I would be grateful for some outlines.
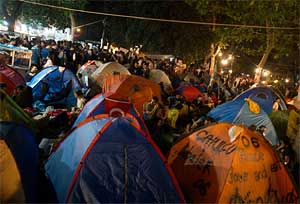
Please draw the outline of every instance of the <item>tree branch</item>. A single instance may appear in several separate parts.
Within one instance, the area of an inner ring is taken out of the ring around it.
[[[1,7],[3,14],[5,18],[9,18],[9,16],[7,10],[7,2],[5,1],[1,1]]]

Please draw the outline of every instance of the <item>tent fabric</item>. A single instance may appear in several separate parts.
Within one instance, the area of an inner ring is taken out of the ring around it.
[[[192,80],[195,82],[200,82],[200,81],[199,77],[195,76],[193,73],[189,72],[184,76],[183,80],[187,82],[190,82]]]
[[[167,92],[168,89],[172,89],[172,84],[167,74],[163,71],[159,69],[153,69],[150,71],[150,75],[149,79],[154,81],[155,82],[159,84],[161,82],[163,82],[164,88]]]
[[[89,61],[80,68],[78,69],[77,74],[78,77],[82,86],[85,88],[90,88],[89,92],[90,93],[88,94],[93,96],[101,92],[100,86],[97,83],[91,76],[96,69],[97,69],[103,64],[99,61],[96,61],[92,60],[94,61]],[[82,75],[80,79],[79,77],[79,73],[80,74]]]
[[[288,122],[289,116],[289,110],[283,110],[285,111],[278,110],[280,111],[271,112],[273,113],[269,114],[269,117],[274,127],[277,134],[279,140],[283,140],[287,135]]]
[[[133,123],[131,119],[127,117],[120,117],[114,118],[103,115],[99,115],[92,118],[87,119],[81,123],[75,128],[51,156],[45,166],[46,172],[54,187],[58,197],[59,202],[84,203],[118,203],[122,202],[135,203],[180,203],[185,201],[175,179],[168,165],[165,165],[163,157],[152,141],[149,135],[145,135],[137,123]]]
[[[3,148],[1,148],[1,159],[0,157],[1,164],[0,179],[1,177],[0,187],[1,185],[0,192],[1,196],[0,201],[2,203],[11,202],[24,203],[24,198],[27,203],[36,203],[37,194],[38,162],[39,164],[38,148],[35,142],[33,134],[27,127],[18,123],[12,122],[0,122],[0,140]],[[8,165],[17,165],[13,168]],[[11,169],[13,171],[6,172]],[[9,149],[4,149],[7,146]],[[11,161],[12,158],[15,161]],[[6,181],[8,185],[5,185]]]
[[[44,102],[47,104],[57,104],[61,103],[69,107],[76,106],[77,101],[74,95],[75,90],[81,89],[80,85],[76,77],[70,70],[66,69],[61,72],[57,66],[54,66],[45,68],[35,76],[33,77],[31,81],[26,84],[32,88],[34,102],[39,100]],[[45,93],[43,93],[44,89],[44,83],[46,88]]]
[[[241,108],[245,103],[245,101],[243,100],[239,100],[237,101],[229,101],[222,104],[218,105],[208,113],[208,116],[220,122],[233,122],[235,118],[237,113],[239,112]]]
[[[277,99],[275,98],[280,98],[280,110],[287,110],[287,108],[285,103],[283,99],[281,98],[279,93],[278,93],[273,89],[269,87],[254,87],[245,91],[239,95],[234,98],[233,101],[242,100],[246,99],[244,98],[249,98],[254,101],[257,102],[266,113],[269,114],[272,112],[273,102]]]
[[[296,110],[291,110],[288,117],[288,123],[287,127],[286,134],[291,141],[292,146],[296,153],[296,160],[299,161],[300,159],[300,114],[295,111]]]
[[[199,130],[188,136],[181,139],[171,148],[168,160],[180,184],[184,190],[187,197],[187,201],[193,203],[277,203],[297,203],[299,200],[298,192],[288,172],[283,164],[268,142],[256,132],[252,132],[243,126],[234,126],[228,123],[219,123]]]
[[[78,69],[77,74],[80,73],[84,75],[91,76],[96,70],[97,69],[101,66],[104,65],[99,61],[91,60],[93,61],[89,61],[83,65]]]
[[[109,94],[99,94],[86,103],[86,104],[78,116],[76,120],[73,125],[74,128],[76,126],[85,119],[91,117],[101,114],[109,114],[113,111],[115,110],[120,111],[125,114],[127,113],[131,115],[136,118],[139,124],[142,128],[144,132],[148,133],[148,130],[143,120],[132,104],[128,101],[123,101],[112,99]]]
[[[25,113],[22,108],[21,108],[4,92],[0,90],[0,121],[12,121],[20,123],[25,124],[31,127],[34,127],[34,123],[30,116]]]
[[[90,76],[95,80],[96,80],[99,86],[103,87],[106,77],[113,75],[117,73],[117,74],[126,75],[130,75],[130,72],[122,65],[116,62],[109,62],[104,64],[94,71],[92,75]]]
[[[23,77],[18,71],[13,68],[12,68],[7,65],[0,65],[0,83],[4,83],[7,85],[7,89],[6,91],[9,96],[13,95],[14,91],[16,88],[16,87],[20,85],[25,86],[26,84],[26,83]]]
[[[11,152],[6,144],[4,140],[0,140],[0,144],[1,152],[0,162],[1,166],[5,166],[4,170],[1,170],[0,177],[1,177],[0,188],[0,199],[1,203],[12,202],[16,202],[25,203],[26,201],[23,189],[21,186],[21,179],[19,171],[17,165]]]
[[[111,93],[113,98],[119,100],[129,100],[134,106],[141,116],[143,113],[143,107],[145,103],[151,100],[153,96],[157,96],[160,102],[161,100],[160,86],[154,82],[145,78],[133,75],[114,75],[106,78],[103,89],[103,93]]]
[[[196,87],[189,85],[185,85],[178,87],[176,90],[176,92],[184,96],[186,100],[186,101],[191,102],[195,100],[199,96],[203,96],[203,95]]]
[[[266,138],[274,145],[279,143],[279,141],[277,135],[277,134],[271,120],[270,119],[266,113],[262,110],[257,114],[255,114],[249,110],[249,104],[247,103],[245,103],[238,114],[237,114],[235,118],[232,122],[236,124],[243,124],[247,126],[248,127],[252,125],[256,125],[256,127],[259,127],[263,125],[267,127]]]
[[[253,125],[257,125],[255,126],[260,127],[262,125],[266,126],[267,128],[266,138],[274,145],[278,143],[278,139],[277,134],[273,125],[267,114],[265,113],[263,109],[260,109],[260,112],[256,114],[249,110],[249,107],[248,102],[239,100],[235,101],[233,101],[227,102],[218,106],[210,111],[208,114],[208,116],[220,122],[229,122],[239,124],[243,124],[248,126]]]

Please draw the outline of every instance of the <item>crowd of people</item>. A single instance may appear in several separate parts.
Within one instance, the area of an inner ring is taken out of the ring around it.
[[[188,135],[206,125],[215,122],[212,118],[208,117],[207,113],[218,105],[231,100],[237,95],[251,87],[254,83],[253,79],[245,75],[218,75],[213,79],[210,78],[209,71],[206,67],[196,67],[193,63],[188,66],[184,66],[182,58],[175,58],[174,60],[164,59],[151,59],[143,54],[131,49],[126,52],[119,50],[111,52],[109,49],[101,49],[99,45],[95,45],[91,46],[85,43],[75,43],[67,41],[44,40],[38,39],[30,40],[27,38],[11,38],[5,34],[0,36],[0,43],[10,46],[25,47],[32,51],[32,65],[30,70],[25,77],[28,82],[41,70],[46,67],[55,65],[63,67],[70,70],[76,74],[77,70],[84,64],[90,60],[97,60],[103,63],[115,61],[125,66],[131,74],[137,75],[142,77],[149,78],[151,69],[159,69],[164,71],[170,79],[173,89],[166,89],[161,82],[161,102],[157,96],[153,96],[152,100],[144,104],[143,118],[154,140],[165,154],[167,153],[172,144],[182,135]],[[187,101],[184,96],[176,92],[176,88],[184,84],[191,85],[198,88],[203,94],[193,101]],[[15,94],[14,98],[21,107],[32,106],[30,96],[30,91],[25,87],[18,87]],[[296,163],[290,146],[287,142],[274,148],[284,155],[282,155],[283,160],[287,162],[286,167]],[[77,106],[69,111],[78,114],[88,100],[82,91],[79,90],[74,93],[77,99]],[[291,98],[297,95],[297,86],[290,86],[285,96]],[[185,81],[184,78],[190,72],[200,80],[197,81],[193,80]],[[265,127],[255,127],[263,136]],[[274,111],[278,111],[278,102],[274,101]],[[296,167],[293,165],[290,170],[294,172]],[[24,89],[27,92],[24,97]],[[24,104],[25,101],[30,102]]]

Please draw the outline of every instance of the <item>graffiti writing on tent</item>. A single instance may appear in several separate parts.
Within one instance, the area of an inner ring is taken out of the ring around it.
[[[193,184],[193,187],[198,189],[199,193],[201,196],[205,196],[207,194],[208,188],[212,187],[211,186],[211,182],[209,181],[204,180],[206,179],[200,179],[196,180]]]
[[[228,176],[228,182],[231,184],[247,182],[247,180],[252,176],[250,175],[254,176],[250,179],[254,178],[254,180],[258,182],[262,180],[268,179],[269,178],[268,175],[267,170],[264,164],[263,167],[261,170],[257,170],[252,173],[254,174],[252,174],[248,172],[235,172],[232,166],[231,168],[230,168]]]
[[[256,151],[251,153],[252,152],[246,152],[245,149],[239,148],[238,151],[239,152],[238,156],[240,161],[249,161],[254,162],[263,161],[264,159],[264,153],[260,151]]]
[[[251,203],[257,204],[270,203],[297,203],[298,199],[297,193],[293,190],[283,195],[279,196],[279,191],[271,186],[270,177],[269,179],[269,184],[268,188],[262,195],[258,196],[252,196],[250,191],[248,191],[244,194],[241,194],[238,187],[235,188],[234,193],[234,194],[230,196],[229,204]]]
[[[249,176],[248,172],[234,172],[234,169],[231,167],[229,171],[228,178],[229,180],[227,181],[231,184],[235,183],[239,183],[246,182],[248,180]]]
[[[235,151],[237,147],[235,143],[228,142],[224,140],[219,138],[219,137],[208,133],[208,131],[204,130],[200,130],[196,135],[196,140],[205,144],[209,147],[215,152],[223,152],[226,154],[230,154]]]
[[[195,148],[195,146],[193,146],[189,151],[186,158],[184,165],[190,165],[197,166],[198,170],[200,170],[204,175],[205,173],[209,174],[210,170],[210,167],[213,166],[213,161],[206,158],[205,154],[205,149],[200,147]]]
[[[276,163],[271,164],[270,169],[271,167],[271,172],[275,173],[276,172],[280,170],[281,170],[281,164],[280,166],[281,162],[282,161],[277,160],[279,161],[274,162]]]

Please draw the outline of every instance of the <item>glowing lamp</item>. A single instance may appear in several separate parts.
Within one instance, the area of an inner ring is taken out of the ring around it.
[[[227,65],[228,63],[228,59],[224,59],[222,61],[221,59],[221,63],[224,65]]]
[[[270,74],[269,73],[268,71],[264,71],[263,74],[264,77],[266,77]]]

